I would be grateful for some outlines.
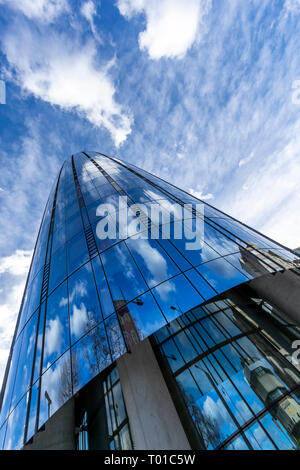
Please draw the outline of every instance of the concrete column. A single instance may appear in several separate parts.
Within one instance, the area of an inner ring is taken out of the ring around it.
[[[74,396],[56,412],[45,424],[44,429],[36,433],[33,438],[32,442],[24,446],[22,450],[75,450],[75,415]]]
[[[123,393],[128,415],[135,450],[189,450],[191,449],[164,379],[148,339],[147,339],[134,347],[132,353],[123,356],[117,360],[117,365]]]
[[[287,320],[293,323],[300,324],[300,277],[291,271],[287,270],[286,271],[273,274],[268,274],[257,278],[250,281],[249,286],[255,290],[261,297],[268,301],[280,310]]]

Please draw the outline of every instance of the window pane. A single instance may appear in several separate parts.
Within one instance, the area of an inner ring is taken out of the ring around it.
[[[69,279],[69,291],[71,338],[72,343],[81,337],[86,332],[102,320],[98,298],[90,263],[88,263],[73,274]]]
[[[72,369],[74,393],[81,388],[95,376],[111,363],[111,359],[104,326],[103,323],[91,331],[72,347],[71,353],[72,357]]]
[[[69,330],[68,307],[68,300],[67,283],[66,281],[61,285],[48,297],[47,306],[46,321],[44,349],[43,370],[47,368],[61,355],[69,348]]]
[[[147,287],[140,274],[126,246],[122,242],[101,254],[104,267],[114,301],[122,299],[128,301],[136,297],[146,291]]]
[[[68,273],[71,273],[77,268],[83,264],[87,261],[89,257],[85,239],[84,234],[79,234],[67,243],[68,261]]]
[[[179,270],[168,255],[164,251],[155,240],[133,239],[128,239],[126,243],[131,251],[149,287],[153,287],[162,282],[178,274]]]
[[[64,355],[55,362],[43,375],[41,379],[40,411],[39,412],[39,429],[43,423],[44,424],[47,419],[54,414],[56,410],[62,406],[72,395],[71,367],[70,362],[70,353],[68,350]]]
[[[50,271],[49,288],[49,292],[51,292],[66,276],[66,251],[65,246],[63,246],[59,249],[53,254],[52,255]]]
[[[153,289],[153,292],[160,306],[168,321],[172,320],[176,317],[190,309],[202,303],[204,301],[197,292],[183,275],[179,275]]]

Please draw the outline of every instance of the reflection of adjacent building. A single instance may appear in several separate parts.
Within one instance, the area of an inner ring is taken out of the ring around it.
[[[278,402],[275,406],[271,406],[273,402],[279,399],[286,394],[287,390],[279,379],[274,374],[271,370],[265,366],[264,362],[256,358],[252,358],[250,362],[245,360],[243,364],[245,377],[251,388],[264,404],[266,408],[271,407],[269,411],[275,420],[279,422],[298,446],[300,445],[300,406],[293,397],[289,396]]]
[[[124,337],[127,345],[130,351],[140,341],[138,331],[135,324],[134,319],[133,319],[126,303],[126,300],[121,299],[114,301],[114,306],[117,313]]]
[[[255,243],[247,243],[247,248],[240,247],[240,262],[242,269],[253,277],[249,284],[256,292],[259,296],[268,301],[279,309],[283,317],[290,320],[294,324],[300,324],[299,307],[300,309],[300,258],[296,257],[291,262],[279,252],[261,249]]]
[[[284,257],[280,253],[269,250],[268,251],[258,247],[255,243],[247,243],[247,248],[243,247],[239,248],[241,256],[240,261],[242,268],[252,276],[255,277],[259,275],[268,274],[270,271],[269,267],[276,270],[280,269],[290,269],[300,265],[300,260],[296,260],[292,262]]]

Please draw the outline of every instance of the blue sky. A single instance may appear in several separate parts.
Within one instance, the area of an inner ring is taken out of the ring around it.
[[[138,165],[207,200],[212,204],[291,248],[300,246],[299,216],[300,146],[300,37],[299,32],[300,0],[22,0],[0,0],[0,78],[6,82],[6,104],[0,104],[0,382],[42,212],[52,183],[64,159],[72,153],[85,149],[111,154]]]

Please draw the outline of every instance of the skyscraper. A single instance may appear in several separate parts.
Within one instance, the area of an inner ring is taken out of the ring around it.
[[[43,216],[17,322],[1,394],[0,448],[17,449],[297,449],[300,443],[300,391],[297,346],[300,336],[300,269],[300,259],[297,254],[163,180],[123,161],[94,152],[82,152],[65,161],[51,191]]]

